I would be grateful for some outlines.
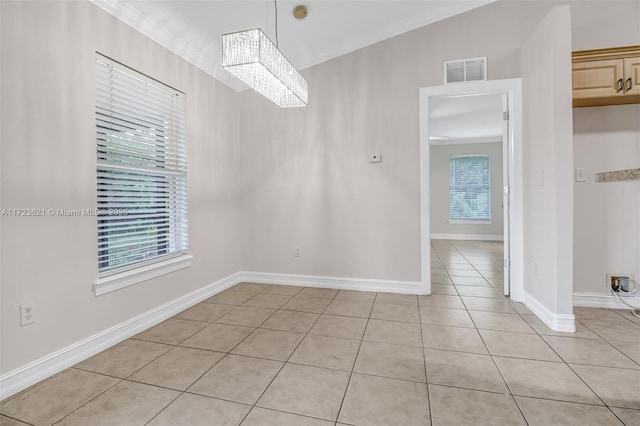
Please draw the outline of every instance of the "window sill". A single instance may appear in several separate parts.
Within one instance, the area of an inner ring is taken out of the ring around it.
[[[95,295],[99,296],[117,290],[185,268],[190,267],[193,255],[183,255],[181,256],[150,264],[134,269],[97,279],[94,282]]]
[[[479,220],[457,219],[449,219],[449,224],[471,225],[488,225],[492,224],[492,220]]]

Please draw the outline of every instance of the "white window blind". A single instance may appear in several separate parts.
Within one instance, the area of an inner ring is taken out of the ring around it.
[[[450,156],[450,219],[455,220],[491,220],[490,171],[490,164],[488,155],[472,155],[468,156]]]
[[[188,248],[187,177],[185,124],[185,95],[165,85],[101,55],[96,56],[96,124],[97,158],[98,257],[99,273],[107,275],[186,253]]]

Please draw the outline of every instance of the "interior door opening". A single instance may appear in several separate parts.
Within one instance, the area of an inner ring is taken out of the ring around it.
[[[443,271],[451,284],[454,279],[470,282],[467,278],[456,278],[447,273],[447,269],[487,281],[496,293],[511,297],[515,301],[522,301],[522,271],[521,230],[522,223],[520,185],[521,178],[520,153],[520,79],[514,79],[441,86],[421,89],[421,213],[423,260],[423,282],[430,293],[432,283],[437,285]],[[469,273],[462,272],[468,267]]]
[[[473,95],[441,96],[431,98],[429,114],[430,175],[431,245],[434,250],[431,263],[434,267],[432,282],[441,281],[459,283],[491,284],[495,288],[475,289],[480,294],[495,296],[500,292],[509,295],[508,252],[509,219],[508,188],[508,100],[505,92]]]

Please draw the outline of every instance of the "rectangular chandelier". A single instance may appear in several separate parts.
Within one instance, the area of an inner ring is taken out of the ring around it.
[[[224,68],[252,88],[280,107],[295,107],[306,106],[308,102],[308,87],[307,82],[271,41],[261,29],[252,29],[223,35],[223,58],[222,63]]]

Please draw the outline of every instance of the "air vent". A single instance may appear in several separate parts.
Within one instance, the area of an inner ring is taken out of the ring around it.
[[[471,81],[486,80],[486,57],[482,57],[478,58],[474,58],[450,61],[446,61],[444,64],[444,68],[445,84]]]

